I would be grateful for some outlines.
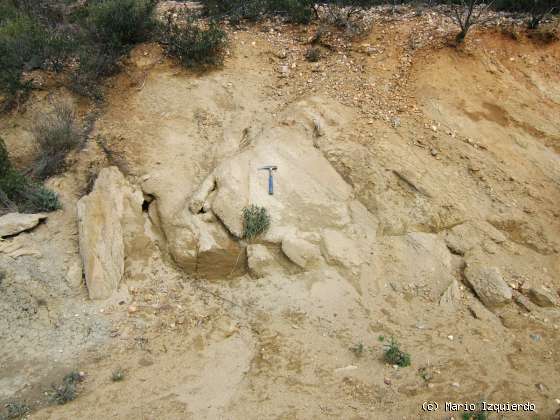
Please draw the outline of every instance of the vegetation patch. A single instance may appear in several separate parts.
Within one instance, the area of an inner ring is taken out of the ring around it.
[[[392,337],[389,343],[385,345],[384,354],[384,358],[385,362],[393,365],[397,365],[401,367],[405,367],[410,365],[411,359],[409,354],[401,350],[399,345],[397,341]]]
[[[160,39],[165,48],[166,52],[171,56],[177,58],[182,65],[186,67],[209,66],[217,65],[222,63],[227,38],[225,31],[221,29],[219,25],[215,20],[211,20],[207,23],[197,18],[182,11],[177,15],[174,11],[170,11],[165,18],[165,22],[160,25]]]
[[[73,371],[65,376],[61,384],[52,386],[52,392],[50,398],[51,402],[61,405],[65,404],[73,400],[77,397],[77,386],[83,379],[82,375],[75,371]]]
[[[57,194],[28,178],[17,171],[12,167],[4,141],[0,137],[0,214],[17,211],[25,213],[47,212],[57,210],[61,207]]]
[[[64,103],[59,103],[54,106],[53,112],[44,116],[35,124],[34,133],[36,141],[39,146],[39,157],[35,164],[34,171],[35,176],[41,179],[45,179],[61,172],[64,168],[64,161],[69,152],[77,148],[82,142],[82,132],[77,128],[76,121],[76,117],[71,106]]]
[[[30,412],[30,407],[26,404],[15,401],[11,401],[13,402],[8,402],[5,406],[5,414],[0,414],[0,419],[18,419],[22,418]]]
[[[244,208],[242,212],[243,220],[243,239],[252,239],[267,231],[270,225],[270,217],[266,208],[254,205]]]
[[[118,368],[112,372],[111,379],[114,382],[118,382],[123,381],[125,377],[125,373],[123,369],[119,367],[120,368]]]

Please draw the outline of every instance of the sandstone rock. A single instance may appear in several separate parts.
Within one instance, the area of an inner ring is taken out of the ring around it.
[[[524,284],[523,289],[524,293],[526,293],[530,300],[535,304],[541,307],[553,307],[558,305],[558,299],[552,291],[543,286],[537,286],[531,285],[527,287]]]
[[[327,262],[337,264],[349,268],[357,267],[365,262],[363,257],[360,251],[355,244],[355,242],[343,233],[343,232],[329,229],[323,230],[321,245],[321,251]]]
[[[499,244],[504,242],[508,239],[501,232],[485,221],[471,220],[456,226],[446,232],[445,239],[447,246],[454,252],[460,255],[463,255],[487,239]]]
[[[287,236],[282,241],[282,250],[289,259],[301,268],[309,268],[318,264],[321,260],[321,255],[319,247],[305,240],[295,236]]]
[[[473,288],[475,292],[480,299],[486,306],[491,307],[502,305],[511,301],[512,297],[512,291],[503,278],[499,270],[495,267],[488,267],[476,262],[472,263],[468,263],[465,272],[466,279]]]
[[[263,277],[269,274],[274,270],[275,266],[275,262],[273,254],[269,250],[266,246],[257,244],[252,245],[247,245],[247,254],[248,266],[250,273],[256,277]]]
[[[38,225],[41,221],[47,218],[47,215],[43,214],[32,214],[10,213],[0,217],[0,237],[12,236],[31,229]]]
[[[123,220],[126,216],[125,212],[127,208],[134,206],[141,212],[142,200],[142,194],[134,190],[118,169],[114,167],[102,169],[99,174],[92,192],[78,201],[77,205],[80,253],[82,258],[87,288],[91,299],[108,299],[118,289],[124,270],[125,247],[123,229]]]

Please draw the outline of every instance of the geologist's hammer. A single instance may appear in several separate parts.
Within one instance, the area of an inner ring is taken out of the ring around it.
[[[278,170],[276,165],[267,165],[269,166],[264,166],[258,169],[261,170],[268,170],[269,174],[269,183],[268,181],[269,187],[268,189],[269,195],[273,195],[273,175],[272,171]]]

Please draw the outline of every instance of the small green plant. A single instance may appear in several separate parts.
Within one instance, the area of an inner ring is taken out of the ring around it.
[[[362,356],[365,350],[365,345],[364,347],[363,343],[359,343],[350,347],[349,350],[358,358]]]
[[[113,382],[118,382],[123,381],[125,377],[125,373],[123,369],[119,367],[120,368],[118,368],[112,372],[112,374],[111,378]]]
[[[321,56],[321,52],[319,48],[317,47],[312,47],[307,50],[305,57],[308,61],[312,62],[316,62],[320,60]]]
[[[53,385],[52,388],[51,401],[57,404],[62,405],[73,400],[77,397],[77,387],[78,383],[82,381],[83,377],[77,371],[73,371],[64,376],[62,383],[58,385]]]
[[[34,129],[35,138],[40,148],[40,152],[39,157],[35,164],[34,175],[41,179],[44,179],[59,173],[63,170],[65,159],[68,153],[80,145],[82,138],[81,134],[76,125],[76,118],[73,110],[70,105],[64,103],[60,103],[55,105],[53,112],[44,116],[35,124]]]
[[[385,361],[393,365],[397,365],[401,367],[405,367],[410,365],[411,361],[409,354],[401,350],[397,341],[392,337],[390,342],[385,345],[384,356]]]
[[[172,11],[166,15],[165,23],[161,24],[159,32],[161,40],[165,47],[167,53],[171,56],[177,58],[182,65],[186,67],[209,66],[217,65],[222,63],[227,39],[225,31],[220,28],[219,24],[215,21],[211,20],[206,24],[194,16],[187,15],[186,13],[179,13],[176,19],[176,14]]]
[[[0,416],[0,418],[13,419],[18,419],[23,417],[31,411],[28,405],[15,401],[7,403],[5,406],[7,413],[5,417]]]
[[[270,217],[266,208],[254,205],[244,208],[242,212],[243,220],[243,238],[248,239],[252,239],[266,231],[270,225]]]

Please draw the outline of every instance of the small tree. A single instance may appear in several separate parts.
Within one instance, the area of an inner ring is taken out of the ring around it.
[[[492,1],[486,5],[480,0],[459,0],[458,2],[454,1],[450,6],[450,17],[461,29],[455,39],[458,44],[462,43],[466,37],[468,32],[473,26],[483,24],[491,20],[493,18],[486,15],[494,2]]]

